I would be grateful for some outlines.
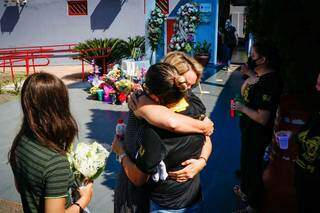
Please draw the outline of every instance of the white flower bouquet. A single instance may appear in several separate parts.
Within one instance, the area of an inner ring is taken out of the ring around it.
[[[78,187],[82,185],[83,181],[86,179],[93,180],[100,176],[100,174],[104,171],[105,167],[105,163],[108,156],[109,156],[109,152],[100,144],[96,142],[91,144],[79,143],[74,151],[72,151],[68,154],[68,158],[70,163],[71,168],[74,173],[75,179]]]

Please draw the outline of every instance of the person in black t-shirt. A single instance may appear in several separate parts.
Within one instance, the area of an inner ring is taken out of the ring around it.
[[[320,106],[318,106],[318,110],[312,118],[300,132],[294,137],[295,141],[299,144],[299,152],[298,157],[296,161],[295,172],[295,184],[297,195],[299,213],[305,213],[303,212],[314,213],[319,212],[320,210],[319,204],[318,204],[320,188],[320,112],[319,110]],[[319,72],[316,88],[319,93],[320,91],[320,74]],[[320,98],[316,100],[319,104]]]
[[[174,112],[166,107],[153,101],[145,95],[139,93],[135,94],[131,94],[128,100],[128,105],[130,109],[127,124],[125,138],[122,142],[126,152],[133,160],[141,141],[142,123],[147,122],[157,127],[181,134],[194,133],[201,133],[209,136],[213,130],[213,124],[207,117],[202,121]],[[114,199],[114,213],[135,212],[141,213],[144,212],[149,212],[149,197],[147,191],[142,187],[135,187],[130,181],[121,167],[118,177]],[[205,108],[200,99],[190,91],[192,86],[196,85],[200,80],[203,68],[198,62],[183,52],[173,51],[166,55],[164,62],[176,67],[178,74],[184,76],[187,81],[188,92],[187,97],[187,102]],[[180,164],[184,166],[180,171],[168,172],[169,177],[179,182],[184,182],[196,176],[206,165],[205,159],[209,158],[212,147],[209,137],[203,146],[200,158],[188,159]],[[158,86],[158,81],[153,85]]]
[[[275,71],[279,61],[276,53],[272,47],[265,43],[256,42],[253,47],[250,65],[258,75],[247,79],[242,86],[241,91],[243,99],[243,103],[237,102],[233,105],[234,109],[239,111],[243,114],[240,118],[241,140],[241,187],[235,186],[233,191],[244,200],[248,200],[249,205],[245,210],[253,212],[260,209],[262,205],[264,196],[264,186],[262,178],[263,170],[263,157],[265,149],[271,143],[275,115],[278,106],[282,88],[282,83]]]
[[[198,207],[197,203],[201,200],[201,192],[199,174],[187,181],[179,182],[167,178],[157,181],[149,177],[159,172],[158,166],[162,161],[165,166],[167,172],[178,170],[182,168],[181,163],[191,158],[197,159],[200,158],[201,150],[206,137],[202,134],[195,134],[181,135],[157,128],[148,124],[144,124],[141,144],[139,150],[136,155],[135,159],[126,156],[119,140],[115,138],[112,146],[114,151],[120,156],[122,166],[128,177],[134,184],[138,186],[142,185],[148,181],[148,185],[151,195],[151,211],[156,212],[161,209],[190,209],[194,210]],[[196,118],[205,112],[205,108],[198,104],[193,102],[192,99],[186,101],[185,96],[187,89],[186,79],[182,76],[179,76],[174,67],[166,64],[157,64],[152,66],[147,73],[144,88],[145,93],[156,102],[163,104],[174,111]],[[168,74],[173,71],[174,75]],[[163,69],[168,69],[162,73]],[[201,158],[205,162],[208,160]],[[158,70],[152,68],[158,68]]]

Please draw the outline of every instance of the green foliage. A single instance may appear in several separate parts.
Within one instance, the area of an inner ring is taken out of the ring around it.
[[[317,9],[314,5],[307,1],[295,0],[290,1],[282,0],[248,0],[248,6],[246,11],[247,15],[247,32],[251,32],[255,35],[256,39],[263,39],[272,42],[279,50],[283,60],[283,65],[280,71],[285,81],[287,91],[291,93],[308,93],[314,90],[315,81],[320,69],[320,62],[318,58],[319,46],[320,48],[318,21],[315,14],[318,14]]]
[[[90,63],[92,59],[89,57],[95,56],[99,56],[108,55],[108,50],[98,50],[86,51],[86,50],[90,49],[99,48],[109,48],[110,53],[109,57],[106,58],[106,63],[112,63],[117,61],[128,56],[127,43],[124,41],[120,39],[108,38],[104,39],[94,39],[79,43],[75,48],[76,50],[83,51],[80,55],[80,57],[83,57],[86,61]],[[95,61],[96,65],[101,66],[102,66],[103,62],[102,59],[96,59]]]
[[[75,48],[76,50],[83,51],[79,56],[89,63],[92,61],[91,56],[100,56],[107,55],[110,50],[110,55],[106,59],[106,64],[116,62],[124,58],[130,57],[136,48],[140,49],[143,55],[145,51],[145,41],[144,37],[140,36],[136,36],[134,37],[129,37],[127,41],[120,39],[111,38],[86,40],[85,42],[80,42]],[[103,66],[103,59],[96,59],[94,63],[98,66]],[[86,51],[90,49],[95,49],[97,48],[108,48],[109,50],[98,50]]]
[[[131,57],[136,59],[138,57],[135,55],[135,51],[138,49],[140,50],[140,54],[144,54],[145,52],[145,37],[141,36],[137,36],[133,37],[128,37],[127,44],[127,55]]]
[[[211,43],[209,43],[205,40],[202,42],[197,41],[197,42],[194,48],[194,54],[197,55],[210,55],[211,51],[210,46],[211,48]]]

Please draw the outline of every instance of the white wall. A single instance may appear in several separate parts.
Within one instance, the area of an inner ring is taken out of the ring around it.
[[[244,18],[245,6],[232,6],[231,4],[230,9],[230,14],[232,17],[231,19],[232,25],[236,27],[238,36],[240,38],[244,38]]]
[[[68,16],[67,11],[67,0],[30,0],[27,6],[19,14],[16,7],[6,8],[0,2],[0,18],[1,22],[0,35],[0,48],[9,47],[59,44],[72,43],[94,38],[109,37],[121,38],[125,39],[129,36],[144,35],[144,21],[145,17],[144,12],[144,0],[88,0],[88,15],[84,16]]]

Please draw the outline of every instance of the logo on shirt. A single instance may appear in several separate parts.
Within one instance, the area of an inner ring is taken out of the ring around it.
[[[320,156],[320,138],[319,136],[311,137],[313,138],[308,138],[309,129],[305,131],[300,133],[298,137],[302,145],[302,153],[301,158],[298,159],[297,162],[301,167],[308,170],[313,173],[315,171],[315,167],[312,165],[316,159],[317,160]],[[302,161],[304,160],[305,162]]]
[[[138,152],[140,156],[143,156],[145,154],[145,150],[142,145],[141,145]]]
[[[243,92],[243,99],[246,100],[244,101],[248,103],[249,101],[249,95],[250,85],[246,87]]]

